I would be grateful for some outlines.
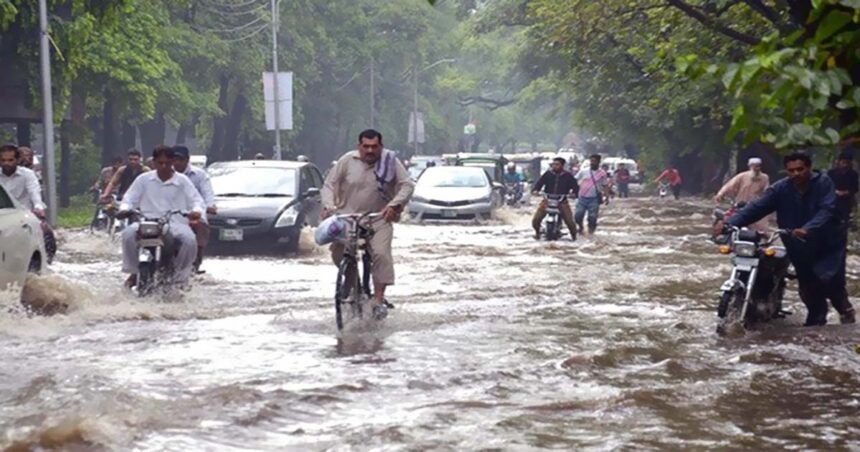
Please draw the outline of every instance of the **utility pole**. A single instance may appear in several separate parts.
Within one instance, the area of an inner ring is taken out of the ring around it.
[[[57,201],[55,168],[54,130],[52,101],[49,35],[46,0],[39,0],[40,47],[43,112],[44,139],[45,145],[44,153],[45,161],[45,179],[47,199],[47,212],[49,224],[56,225],[57,215]]]
[[[371,129],[375,128],[375,61],[374,57],[371,57],[370,66],[370,127]]]
[[[418,155],[418,116],[417,118],[418,110],[418,69],[416,65],[413,70],[413,135],[414,155]]]
[[[278,41],[279,15],[278,0],[271,0],[272,20],[272,56],[273,78],[274,111],[275,135],[274,160],[282,160],[281,150],[280,123],[280,111],[278,74]]]
[[[412,118],[413,140],[414,155],[418,155],[419,144],[418,139],[418,75],[432,68],[444,63],[453,63],[458,60],[451,58],[445,58],[437,61],[419,70],[417,65],[414,65],[412,69],[413,85],[413,107]]]

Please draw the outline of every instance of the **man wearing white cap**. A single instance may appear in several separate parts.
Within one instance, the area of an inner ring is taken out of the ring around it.
[[[762,159],[755,157],[748,160],[749,170],[738,174],[726,183],[717,194],[714,199],[717,203],[721,202],[725,197],[732,197],[736,203],[748,203],[757,199],[762,195],[769,185],[769,176],[761,171]],[[753,229],[760,230],[764,230],[768,229],[769,219],[765,218],[749,226]]]

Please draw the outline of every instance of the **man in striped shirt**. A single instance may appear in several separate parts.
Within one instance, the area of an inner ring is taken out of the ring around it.
[[[576,208],[575,220],[581,233],[583,230],[583,224],[586,214],[588,215],[588,228],[589,234],[593,234],[597,228],[600,206],[603,202],[604,191],[610,186],[610,179],[607,173],[600,168],[601,158],[600,154],[594,154],[589,157],[590,163],[589,167],[580,169],[576,176],[579,186],[579,196]]]

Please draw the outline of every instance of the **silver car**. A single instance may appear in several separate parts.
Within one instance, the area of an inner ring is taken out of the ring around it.
[[[409,204],[409,210],[412,216],[418,220],[462,220],[490,218],[495,207],[499,204],[498,195],[494,190],[492,182],[482,168],[476,167],[450,166],[438,166],[428,168],[421,174],[417,182],[413,198]]]

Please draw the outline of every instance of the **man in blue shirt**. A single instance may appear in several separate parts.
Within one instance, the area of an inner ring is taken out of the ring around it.
[[[517,169],[515,162],[510,162],[507,166],[507,170],[503,176],[503,181],[506,186],[506,189],[510,189],[510,186],[513,186],[514,194],[514,198],[518,203],[522,197],[523,191],[523,185],[524,179]]]
[[[840,315],[842,323],[855,323],[854,309],[848,299],[846,287],[846,235],[841,232],[841,223],[836,214],[836,195],[833,183],[827,175],[813,170],[811,158],[807,154],[798,152],[784,157],[784,164],[788,177],[777,182],[767,189],[764,194],[731,217],[726,223],[738,227],[747,226],[776,211],[779,229],[791,230],[791,236],[784,238],[789,257],[797,273],[800,296],[808,310],[805,326],[825,325],[827,320],[828,298]]]

